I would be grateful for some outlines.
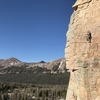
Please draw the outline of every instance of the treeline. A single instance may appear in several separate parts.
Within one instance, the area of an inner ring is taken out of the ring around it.
[[[67,72],[65,73],[54,73],[56,74],[50,73],[43,73],[44,71],[47,72],[51,71],[45,68],[42,68],[37,66],[32,68],[26,68],[28,67],[24,65],[24,66],[19,67],[15,66],[8,67],[4,69],[1,69],[0,72],[4,73],[2,74],[0,74],[0,81],[8,82],[12,82],[25,83],[41,84],[45,84],[56,85],[64,85],[68,84],[70,75],[71,74]],[[53,67],[56,68],[56,67],[57,66]],[[55,72],[55,69],[54,70]]]
[[[67,85],[54,85],[56,86],[52,85],[43,85],[27,84],[12,83],[8,83],[0,82],[0,100],[58,100],[62,98],[65,99],[67,90]]]
[[[3,74],[0,75],[0,81],[11,82],[26,83],[41,84],[58,85],[67,85],[69,81],[69,73],[65,73],[53,74],[49,73],[45,74],[41,73],[36,73],[36,74],[29,72],[31,73],[27,73],[15,74],[11,73]]]

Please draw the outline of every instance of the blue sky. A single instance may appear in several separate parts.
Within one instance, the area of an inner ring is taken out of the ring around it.
[[[0,0],[0,59],[6,59],[12,57],[18,58],[20,60],[26,62],[38,62],[42,60],[46,61],[46,62],[62,58],[64,58],[64,52],[66,41],[66,33],[68,29],[68,25],[69,23],[70,17],[73,11],[72,6],[75,2],[76,0],[31,0]]]

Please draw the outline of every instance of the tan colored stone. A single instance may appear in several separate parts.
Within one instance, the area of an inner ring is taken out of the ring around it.
[[[74,11],[72,15],[70,20],[69,29],[66,35],[67,35],[67,42],[65,50],[66,66],[67,68],[71,70],[71,74],[70,79],[66,100],[100,100],[100,0],[77,0],[75,4],[73,5]],[[90,31],[92,35],[92,39],[90,44],[86,39],[87,33],[87,31],[88,31]],[[74,69],[75,71],[72,70]]]

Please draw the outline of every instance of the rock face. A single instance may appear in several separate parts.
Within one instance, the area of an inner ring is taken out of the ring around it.
[[[71,70],[70,71],[70,80],[66,98],[66,100],[100,100],[100,34],[100,0],[77,0],[75,4],[72,6],[74,10],[70,20],[69,29],[67,33],[67,42],[65,51],[66,65],[67,69]],[[92,35],[91,43],[88,42],[86,38],[87,36],[87,31],[90,31]]]

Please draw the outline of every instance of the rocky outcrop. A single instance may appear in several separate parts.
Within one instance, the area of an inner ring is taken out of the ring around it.
[[[66,63],[66,67],[70,70],[70,79],[66,100],[100,100],[100,34],[99,36],[100,30],[100,0],[77,0],[75,4],[72,6],[74,10],[74,11],[71,17],[69,27],[67,34],[67,42],[65,52]],[[87,37],[87,33],[88,31],[91,32],[92,36],[91,43],[88,42],[86,38]]]

